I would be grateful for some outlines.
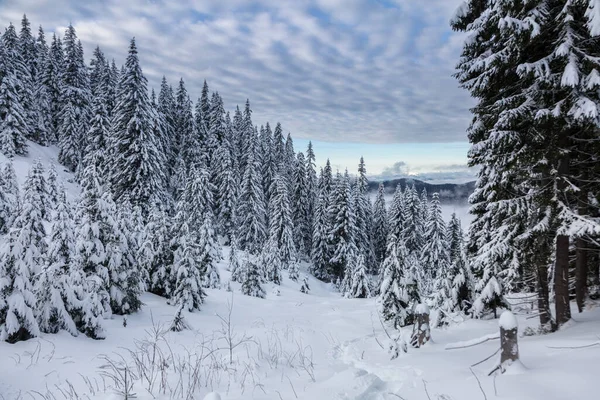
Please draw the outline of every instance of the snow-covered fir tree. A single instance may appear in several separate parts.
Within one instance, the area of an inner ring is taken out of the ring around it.
[[[141,244],[139,252],[140,266],[146,270],[149,277],[149,290],[153,293],[165,297],[170,297],[173,288],[172,285],[170,268],[173,264],[173,253],[171,247],[171,240],[172,230],[169,217],[161,204],[155,202],[151,208],[148,217],[148,221],[145,227],[145,233],[144,240]]]
[[[292,211],[289,199],[288,191],[289,185],[284,175],[277,173],[272,182],[272,194],[269,209],[270,214],[269,219],[269,231],[268,233],[269,239],[276,247],[279,253],[279,258],[284,269],[288,269],[295,262],[296,256],[296,248],[294,244],[294,227],[292,217]]]
[[[330,222],[328,210],[328,198],[325,190],[320,189],[314,211],[313,224],[311,258],[312,262],[311,271],[315,277],[325,280],[329,279],[329,266],[331,251],[329,243]]]
[[[346,297],[353,298],[367,298],[371,296],[370,289],[369,279],[367,274],[367,270],[365,262],[365,256],[361,254],[356,259],[355,263],[352,268],[352,275],[350,281],[349,287],[349,291],[346,293]]]
[[[372,236],[373,238],[373,244],[376,262],[378,267],[385,257],[386,246],[386,242],[388,234],[389,224],[387,213],[384,188],[383,183],[380,183],[378,189],[377,196],[374,203],[372,212],[373,218],[372,224],[373,228]]]
[[[69,25],[64,37],[65,56],[64,63],[64,68],[61,75],[62,81],[60,86],[61,92],[60,97],[62,105],[59,118],[60,122],[57,131],[59,135],[59,161],[71,171],[75,171],[81,160],[84,143],[84,136],[89,127],[91,110],[91,92],[88,71],[84,61],[82,44],[78,41],[74,26]]]
[[[419,303],[419,295],[416,281],[411,274],[410,256],[402,240],[391,234],[388,240],[388,245],[385,258],[382,265],[383,275],[378,302],[380,307],[380,312],[386,321],[391,321],[395,327],[401,327],[412,323],[413,317],[413,306]]]
[[[18,214],[21,202],[20,199],[20,191],[12,161],[9,160],[3,167],[0,173],[0,189],[3,203],[1,204],[2,222],[0,226],[0,233],[6,233],[12,225],[14,220]]]
[[[277,243],[274,238],[270,238],[265,245],[260,258],[261,261],[265,270],[267,280],[275,284],[280,285],[282,281],[282,272],[281,274],[282,264],[280,253]]]
[[[241,290],[242,294],[255,297],[263,298],[267,295],[261,285],[261,272],[259,267],[255,261],[252,257],[248,257],[244,262],[242,267],[241,282]]]
[[[206,269],[204,264],[199,262],[204,255],[203,250],[197,243],[199,238],[197,234],[189,227],[186,220],[178,228],[178,232],[172,243],[176,248],[174,255],[174,262],[172,268],[172,272],[173,290],[169,299],[169,304],[178,306],[189,311],[199,310],[203,302],[206,295],[203,288],[203,281],[206,274]]]
[[[328,236],[332,254],[329,264],[329,274],[333,277],[341,280],[346,277],[348,282],[351,275],[350,267],[357,255],[357,250],[354,242],[355,216],[350,186],[349,176],[346,170],[345,176],[338,174],[331,196],[328,212],[331,223],[331,229]]]
[[[219,233],[226,237],[229,243],[234,234],[236,218],[235,212],[238,198],[238,183],[235,172],[229,144],[226,142],[219,146],[214,156],[213,163],[213,171],[217,172],[214,180],[215,188],[215,194],[214,199],[216,219],[218,223],[218,229]]]
[[[114,194],[116,202],[126,196],[134,205],[140,205],[147,208],[150,198],[158,195],[166,189],[162,186],[166,180],[164,176],[165,161],[164,156],[160,151],[159,137],[154,136],[153,125],[153,112],[148,94],[147,81],[143,74],[139,64],[137,48],[133,38],[130,43],[128,56],[125,65],[125,70],[120,79],[118,95],[118,101],[115,107],[110,139],[111,148],[115,158],[110,160],[111,164],[111,189]]]
[[[255,160],[255,139],[253,136],[246,151],[247,155],[246,160],[247,166],[244,172],[237,209],[238,225],[238,237],[240,248],[257,255],[260,252],[266,237],[264,193],[262,189],[260,166]]]
[[[364,254],[367,270],[371,273],[377,273],[377,265],[375,261],[373,242],[373,223],[372,207],[368,195],[368,180],[366,174],[365,158],[361,157],[358,170],[358,177],[353,192],[354,199],[355,221],[354,239],[358,252]]]
[[[43,268],[36,283],[35,294],[37,299],[36,314],[40,330],[45,333],[56,333],[60,330],[65,330],[75,336],[79,333],[72,316],[78,316],[78,310],[82,307],[71,285],[71,268],[75,245],[73,219],[67,202],[65,189],[61,186],[57,192],[58,197],[52,212],[50,233],[48,239],[48,248]]]
[[[239,257],[240,256],[237,244],[237,238],[232,238],[229,256],[229,262],[228,266],[231,273],[231,281],[235,282],[239,282],[241,280],[242,266],[242,262]]]
[[[35,316],[37,301],[35,291],[37,276],[40,273],[46,251],[46,233],[42,213],[43,205],[46,201],[47,192],[40,190],[39,182],[43,180],[43,170],[38,165],[34,165],[30,170],[24,185],[24,192],[21,208],[2,246],[0,253],[0,284],[0,340],[11,342],[15,342],[39,335],[39,326]]]
[[[15,155],[25,155],[27,151],[26,138],[30,136],[31,131],[23,93],[26,91],[25,84],[21,78],[21,74],[26,72],[26,67],[19,51],[17,34],[11,23],[2,36],[2,44],[0,48],[0,54],[3,59],[1,66],[3,71],[0,86],[0,149],[5,156],[11,158]]]
[[[433,290],[432,284],[440,274],[447,274],[449,262],[447,237],[446,226],[443,220],[440,202],[438,193],[434,193],[432,199],[428,215],[428,219],[424,228],[424,244],[421,252],[420,259],[423,270],[423,274],[424,278],[422,287],[420,288],[423,296],[430,294]]]

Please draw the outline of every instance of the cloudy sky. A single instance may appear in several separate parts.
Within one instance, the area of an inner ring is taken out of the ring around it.
[[[0,0],[0,22],[4,27],[11,21],[17,25],[25,12],[34,26],[42,25],[47,32],[63,33],[69,22],[74,25],[88,56],[97,44],[120,64],[124,61],[129,40],[136,37],[143,69],[153,86],[157,87],[163,74],[174,85],[182,76],[193,99],[198,98],[204,78],[212,89],[220,92],[229,111],[250,98],[255,124],[279,121],[294,137],[297,150],[302,150],[312,139],[320,163],[328,156],[336,167],[355,169],[359,156],[364,155],[370,174],[464,174],[468,147],[465,132],[470,119],[468,109],[474,103],[451,76],[460,53],[462,35],[451,32],[448,21],[462,0],[212,0],[176,1],[141,0]]]

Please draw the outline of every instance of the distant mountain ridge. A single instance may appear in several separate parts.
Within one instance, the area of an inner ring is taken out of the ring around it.
[[[475,188],[475,181],[460,184],[450,183],[433,184],[412,178],[400,178],[396,179],[379,181],[375,180],[369,182],[369,191],[377,191],[379,184],[383,182],[385,189],[385,193],[392,194],[399,183],[404,190],[405,187],[414,185],[419,194],[424,189],[426,189],[429,196],[433,193],[439,193],[441,199],[447,199],[451,200],[458,199],[467,199],[473,192]]]

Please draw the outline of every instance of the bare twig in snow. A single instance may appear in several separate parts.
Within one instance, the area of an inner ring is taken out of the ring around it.
[[[484,400],[487,400],[487,396],[485,392],[482,387],[481,383],[479,379],[476,375],[472,369],[473,368],[469,368],[471,372],[477,381],[477,382],[479,386],[480,390],[482,393],[484,397]]]

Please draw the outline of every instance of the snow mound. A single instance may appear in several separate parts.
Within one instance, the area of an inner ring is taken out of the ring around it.
[[[512,312],[508,311],[504,311],[500,317],[499,322],[499,326],[505,330],[510,330],[515,329],[518,327],[518,323],[516,318],[514,314]]]
[[[221,400],[221,396],[217,393],[215,392],[211,392],[206,395],[203,400]]]

